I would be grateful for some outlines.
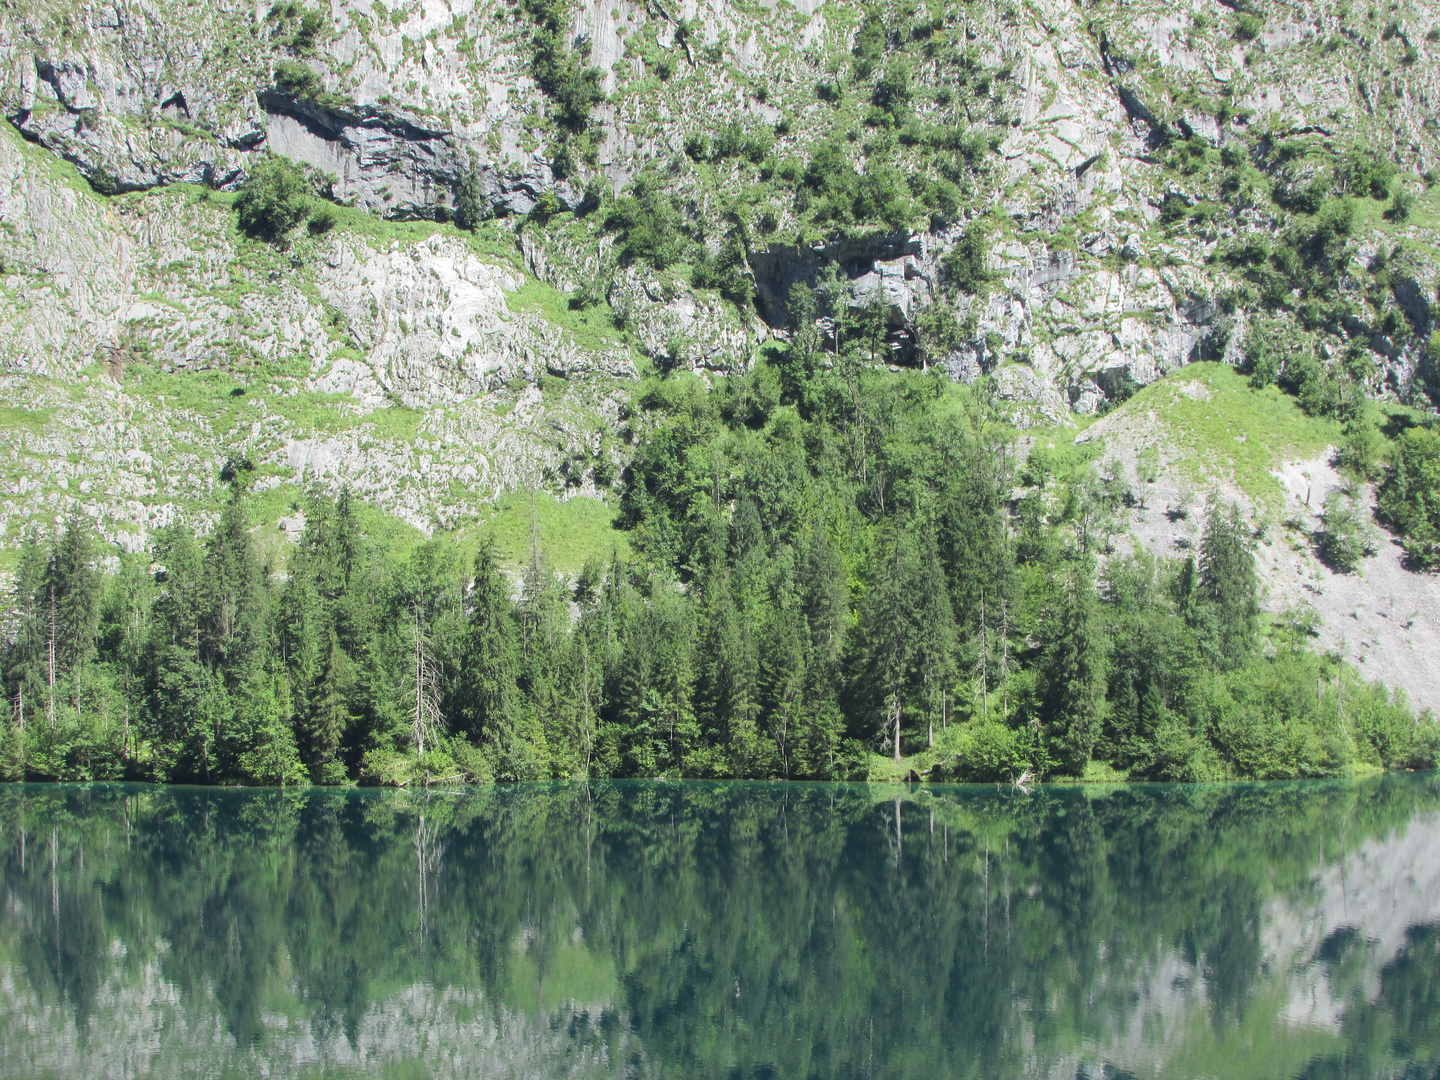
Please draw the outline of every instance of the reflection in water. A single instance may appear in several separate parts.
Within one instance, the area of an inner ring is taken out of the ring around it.
[[[1309,785],[1014,792],[767,784],[607,783],[476,789],[462,794],[19,786],[0,788],[0,1074],[77,1076],[1058,1077],[1292,1077],[1431,1076],[1440,1065],[1440,780],[1427,776]]]

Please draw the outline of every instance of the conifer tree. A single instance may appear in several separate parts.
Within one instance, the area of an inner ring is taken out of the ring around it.
[[[920,568],[913,540],[908,534],[894,529],[880,540],[869,587],[860,609],[856,637],[857,662],[854,666],[856,677],[851,696],[861,722],[859,728],[876,742],[888,745],[897,764],[902,758],[902,732],[906,702],[919,645],[916,614],[919,599]]]
[[[727,560],[713,565],[701,593],[697,614],[698,643],[696,696],[706,761],[696,761],[692,769],[714,775],[753,776],[766,773],[770,756],[763,745],[760,730],[761,699],[759,637],[766,577],[775,568],[766,560],[767,538],[755,499],[747,495],[737,500],[734,515],[727,531]]]
[[[485,538],[475,559],[473,581],[468,600],[469,622],[462,660],[462,704],[465,726],[471,737],[494,754],[496,778],[522,778],[531,774],[533,749],[522,745],[517,687],[519,644],[509,584],[499,564],[492,539]]]
[[[1066,583],[1059,610],[1054,617],[1053,636],[1046,652],[1045,667],[1046,688],[1042,705],[1043,728],[1050,751],[1061,771],[1073,775],[1082,774],[1101,732],[1105,712],[1106,646],[1095,594],[1087,573],[1077,568]]]
[[[1241,664],[1254,648],[1258,624],[1258,583],[1251,544],[1238,507],[1233,504],[1225,514],[1217,507],[1210,509],[1202,538],[1197,590],[1204,602],[1203,635],[1217,662],[1226,669],[1232,669]]]
[[[95,563],[94,526],[89,520],[71,516],[57,541],[51,563],[49,586],[53,592],[56,626],[56,660],[60,671],[66,674],[78,674],[93,656],[99,616],[100,578]]]
[[[334,778],[335,756],[343,736],[353,721],[347,697],[353,680],[350,661],[332,633],[329,639],[324,666],[307,712],[299,713],[299,752],[312,777],[318,782]]]

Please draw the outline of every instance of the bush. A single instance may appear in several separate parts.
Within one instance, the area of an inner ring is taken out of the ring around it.
[[[319,75],[303,64],[292,60],[280,60],[276,65],[274,72],[275,85],[278,90],[297,99],[306,100],[317,100],[323,95],[323,84]]]
[[[988,231],[982,224],[975,222],[968,227],[955,246],[941,261],[941,266],[948,282],[959,291],[972,294],[979,293],[992,277],[988,267]]]
[[[1036,768],[1033,740],[1000,723],[988,721],[963,729],[955,745],[955,754],[935,766],[931,773],[932,779],[982,783],[1014,782]]]
[[[578,132],[584,129],[594,106],[605,100],[601,88],[603,73],[583,63],[579,53],[569,44],[570,6],[566,0],[522,0],[521,7],[537,26],[532,42],[531,73],[540,89],[556,103],[559,123],[569,131]]]
[[[1257,38],[1263,26],[1263,20],[1260,16],[1250,13],[1242,13],[1237,17],[1234,35],[1237,40],[1243,42],[1251,41]]]
[[[265,159],[256,167],[239,191],[235,203],[240,228],[251,236],[277,242],[282,241],[288,233],[311,214],[312,201],[306,176],[300,168],[285,159],[271,156]]]
[[[472,231],[484,220],[490,216],[490,205],[484,194],[478,169],[471,165],[461,175],[455,193],[453,218],[457,227]]]
[[[1207,740],[1197,735],[1182,717],[1166,711],[1157,724],[1154,737],[1152,760],[1142,769],[1136,771],[1146,779],[1167,782],[1201,782],[1220,778],[1220,769],[1214,752]]]
[[[1398,223],[1408,221],[1414,204],[1414,197],[1402,187],[1397,186],[1392,197],[1391,204],[1382,215],[1388,220]]]
[[[880,7],[869,7],[866,12],[856,33],[854,46],[852,51],[855,58],[854,71],[857,78],[864,79],[869,77],[875,61],[879,60],[883,54],[888,40],[888,33],[884,24]]]
[[[1341,734],[1333,703],[1326,708],[1317,702],[1316,681],[1323,674],[1313,654],[1283,653],[1273,659],[1257,659],[1213,683],[1203,707],[1208,716],[1217,750],[1238,777],[1252,779],[1306,778],[1342,775],[1350,764],[1350,750]]]
[[[291,40],[291,46],[298,51],[304,52],[312,49],[318,36],[325,26],[325,16],[319,10],[307,9],[301,14],[299,25]]]
[[[102,166],[94,168],[87,178],[92,188],[99,194],[108,196],[117,194],[120,190],[120,186],[114,174]]]
[[[1376,151],[1371,149],[1354,149],[1348,153],[1337,171],[1338,178],[1349,193],[1361,196],[1367,195],[1376,200],[1384,200],[1390,197],[1392,182],[1397,173],[1396,166]]]
[[[664,269],[682,259],[687,242],[680,213],[662,178],[643,173],[634,180],[628,193],[617,200],[603,222],[605,231],[618,234],[621,258],[628,262],[642,261],[657,269]]]
[[[1321,559],[1334,569],[1343,573],[1353,573],[1363,559],[1378,552],[1378,540],[1363,511],[1354,498],[1341,492],[1333,492],[1326,497],[1322,517],[1322,527],[1317,535],[1317,548]]]
[[[1378,478],[1384,438],[1369,421],[1359,418],[1346,423],[1344,440],[1338,454],[1340,468],[1360,480],[1370,481]]]
[[[1380,492],[1379,508],[1383,516],[1401,536],[1408,554],[1417,564],[1430,569],[1440,569],[1440,431],[1432,427],[1417,427],[1404,430],[1394,444],[1393,454],[1394,466]]]
[[[697,262],[692,273],[692,285],[701,288],[714,289],[727,299],[738,306],[748,305],[754,296],[754,287],[743,245],[736,236],[732,235],[715,255],[706,254]]]
[[[337,217],[335,209],[329,205],[322,203],[316,207],[310,216],[308,223],[308,230],[313,235],[321,235],[331,230],[337,223]]]
[[[408,786],[413,778],[414,768],[414,758],[391,749],[376,749],[366,753],[362,760],[358,782],[363,786],[400,787]]]
[[[886,122],[893,126],[901,125],[909,111],[911,96],[909,68],[902,62],[898,61],[889,65],[876,83],[872,96],[872,102],[880,111]]]

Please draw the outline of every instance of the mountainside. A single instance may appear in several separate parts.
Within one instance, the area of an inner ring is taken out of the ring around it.
[[[1031,423],[1091,412],[1193,359],[1241,356],[1247,324],[1262,312],[1282,335],[1311,336],[1322,359],[1357,343],[1373,358],[1365,388],[1412,400],[1427,387],[1436,201],[1427,184],[1440,142],[1429,104],[1437,89],[1432,6],[1352,13],[1346,6],[1090,5],[588,5],[296,6],[26,3],[0,13],[0,99],[15,129],[36,147],[0,142],[7,304],[1,347],[7,384],[6,456],[26,498],[5,505],[6,532],[80,501],[98,505],[135,544],[167,510],[203,495],[214,469],[201,462],[242,447],[281,479],[340,478],[423,529],[446,524],[473,501],[553,474],[583,486],[636,367],[739,369],[790,323],[792,286],[830,287],[832,315],[879,308],[896,361],[936,364],[967,381],[986,371]],[[228,197],[269,153],[311,165],[317,192],[366,213],[329,212],[325,231],[274,247],[236,232]],[[34,454],[81,456],[48,476]],[[476,230],[388,223],[454,219]]]
[[[634,404],[643,378],[694,369],[709,386],[788,346],[985,385],[1002,418],[1044,446],[1075,447],[1099,476],[1156,486],[1121,532],[1167,556],[1192,551],[1205,509],[1238,500],[1261,542],[1266,608],[1317,612],[1320,643],[1439,706],[1440,683],[1418,659],[1440,637],[1431,582],[1414,574],[1415,547],[1385,549],[1337,575],[1315,555],[1326,492],[1353,486],[1371,511],[1388,450],[1336,475],[1361,426],[1391,437],[1429,416],[1440,381],[1437,328],[1440,9],[1433,4],[1118,3],[564,3],[560,0],[311,6],[149,2],[85,5],[25,0],[0,12],[0,275],[8,302],[0,313],[0,545],[79,511],[125,551],[147,550],[157,529],[178,520],[201,529],[219,513],[222,462],[252,463],[260,523],[296,535],[305,487],[348,488],[369,506],[368,532],[402,546],[424,533],[504,522],[518,554],[527,511],[505,494],[541,491],[556,529],[601,558],[625,540],[604,521],[653,418]],[[1252,376],[1215,408],[1236,410],[1223,438],[1189,413],[1209,375],[1136,391],[1196,361],[1220,361]]]

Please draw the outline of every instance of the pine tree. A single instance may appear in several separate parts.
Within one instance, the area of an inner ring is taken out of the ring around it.
[[[760,706],[759,661],[752,622],[737,607],[729,573],[716,569],[706,587],[700,608],[700,667],[697,694],[702,729],[710,756],[702,770],[719,775],[752,776],[759,769],[761,757],[757,726]]]
[[[799,602],[787,590],[770,609],[759,637],[759,693],[764,727],[768,733],[780,776],[788,779],[801,769],[797,743],[801,741],[803,718],[811,705],[807,699],[806,624]]]
[[[251,676],[250,664],[264,662],[263,652],[268,634],[268,582],[256,554],[248,525],[244,484],[237,478],[214,531],[206,542],[201,582],[202,614],[200,623],[202,660],[211,667],[222,671],[231,686]]]
[[[572,743],[574,701],[570,695],[571,635],[570,615],[555,576],[547,569],[537,543],[533,545],[530,563],[524,576],[517,622],[520,651],[517,684],[523,702],[521,726],[523,740],[535,749],[532,771],[545,774],[571,775],[582,767],[578,747]]]
[[[926,716],[928,746],[934,746],[934,726],[944,723],[943,715],[949,689],[954,680],[955,664],[956,628],[945,575],[933,535],[928,530],[922,535],[917,577],[914,588],[916,605],[914,616],[917,634],[916,661],[923,705]]]
[[[1101,733],[1106,703],[1106,645],[1097,602],[1088,574],[1079,569],[1073,571],[1064,589],[1060,608],[1053,620],[1052,639],[1046,651],[1045,675],[1046,683],[1042,707],[1043,728],[1050,751],[1061,772],[1072,775],[1082,774]]]
[[[858,730],[875,741],[888,744],[897,763],[902,759],[902,729],[906,702],[919,645],[917,618],[919,563],[911,536],[894,530],[882,538],[876,553],[871,581],[859,613],[856,640],[855,680],[851,694],[852,710],[858,713]]]
[[[94,527],[90,520],[71,517],[57,542],[51,563],[51,586],[55,611],[56,662],[59,670],[66,674],[77,673],[93,658],[99,617],[100,576],[95,564]]]
[[[22,544],[13,582],[13,632],[3,652],[3,679],[17,730],[17,757],[23,758],[26,724],[33,729],[36,717],[45,715],[49,684],[48,677],[49,607],[48,602],[49,554],[32,532]]]
[[[329,782],[337,780],[335,754],[346,731],[353,721],[349,706],[348,696],[353,677],[351,663],[332,633],[329,641],[323,670],[313,693],[308,711],[300,714],[299,735],[301,757],[315,782]]]
[[[1234,669],[1254,650],[1258,626],[1258,583],[1251,544],[1238,507],[1233,505],[1226,514],[1215,507],[1209,512],[1202,538],[1197,590],[1206,608],[1202,634],[1217,663],[1224,669]]]
[[[648,596],[633,591],[625,598],[618,653],[613,669],[610,705],[618,730],[621,775],[642,777],[686,775],[694,766],[701,732],[694,711],[695,655],[695,622],[690,604],[668,578],[658,577],[649,582]]]
[[[468,599],[469,621],[462,662],[462,696],[465,726],[473,738],[494,755],[496,778],[517,779],[531,775],[535,748],[522,744],[517,683],[519,662],[519,644],[509,584],[500,566],[492,541],[487,537],[477,553],[472,587]]]

